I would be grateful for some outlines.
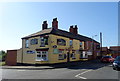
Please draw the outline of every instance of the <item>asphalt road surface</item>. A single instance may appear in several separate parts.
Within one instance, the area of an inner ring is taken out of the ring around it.
[[[59,68],[53,69],[37,70],[38,69],[34,70],[20,69],[2,69],[2,79],[118,79],[119,75],[118,77],[119,71],[113,70],[111,64],[107,63],[91,63],[87,64],[85,63],[83,64],[82,64],[78,66],[73,66],[66,68]]]

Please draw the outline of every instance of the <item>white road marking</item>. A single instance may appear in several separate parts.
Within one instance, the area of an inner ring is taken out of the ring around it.
[[[78,77],[82,79],[87,79],[87,78],[80,76]]]
[[[88,70],[86,71],[85,71],[81,73],[76,75],[75,77],[77,77],[83,79],[88,79],[79,75],[81,75],[86,73],[90,71],[91,71],[93,70]]]

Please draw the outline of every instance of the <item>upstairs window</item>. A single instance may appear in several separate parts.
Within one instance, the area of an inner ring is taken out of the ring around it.
[[[82,47],[82,42],[80,42],[80,47]]]
[[[31,45],[38,44],[38,39],[31,39],[30,43]]]
[[[73,44],[73,40],[70,40],[69,42],[71,47]]]
[[[41,44],[40,47],[45,47],[45,45],[48,45],[48,37],[41,37],[40,40]]]
[[[65,46],[66,45],[66,41],[63,39],[57,39],[57,45],[61,45]]]
[[[44,37],[45,45],[48,45],[48,37]]]
[[[28,48],[29,46],[29,40],[27,38],[25,41],[25,48]]]

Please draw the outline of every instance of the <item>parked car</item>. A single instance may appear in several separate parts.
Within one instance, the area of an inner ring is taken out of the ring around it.
[[[111,56],[104,56],[101,58],[101,62],[110,62],[110,63],[114,61],[114,58]]]
[[[116,70],[120,70],[120,56],[117,56],[114,61],[113,64],[113,69]]]

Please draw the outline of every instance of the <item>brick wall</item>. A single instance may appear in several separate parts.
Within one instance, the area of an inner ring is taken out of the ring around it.
[[[5,62],[6,62],[6,65],[16,65],[17,63],[17,50],[7,50],[7,54]]]

